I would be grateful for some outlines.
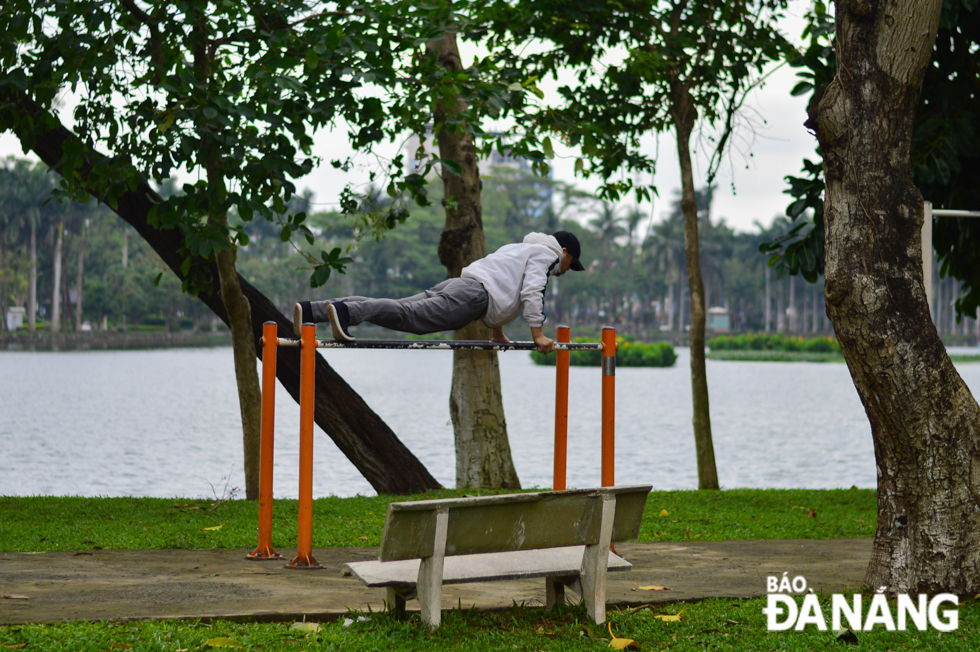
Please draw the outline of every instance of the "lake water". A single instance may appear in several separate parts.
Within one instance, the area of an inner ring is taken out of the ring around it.
[[[130,351],[0,352],[0,495],[156,496],[211,497],[244,485],[240,421],[230,348]],[[747,487],[798,488],[876,487],[876,476],[870,427],[844,364],[708,362],[712,428],[719,477],[723,488]],[[448,407],[452,353],[442,351],[331,350],[325,356],[443,485],[455,485],[453,436]],[[675,368],[618,368],[616,379],[616,483],[648,483],[659,489],[696,489],[688,350],[681,348]],[[500,354],[505,411],[515,464],[523,487],[551,487],[554,407],[554,368],[535,366],[525,351]],[[573,367],[570,372],[568,487],[600,485],[600,369]],[[280,386],[277,391],[275,497],[296,497],[298,484],[298,407]],[[314,494],[348,496],[375,492],[318,427],[315,439]],[[961,364],[958,369],[975,393],[980,387],[980,364]]]

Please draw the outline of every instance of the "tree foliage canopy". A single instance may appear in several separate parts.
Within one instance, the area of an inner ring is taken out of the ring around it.
[[[980,210],[980,52],[976,45],[980,40],[980,4],[974,0],[945,0],[931,64],[927,69],[916,115],[911,154],[913,178],[923,197],[937,208],[968,210]],[[792,230],[783,237],[762,245],[761,251],[772,254],[771,261],[779,275],[800,274],[813,283],[824,268],[823,172],[821,151],[817,147],[817,160],[804,160],[801,176],[786,176],[789,187],[786,192],[794,198],[786,212],[796,222]],[[976,220],[937,218],[934,223],[933,241],[941,262],[941,273],[961,280],[967,292],[956,302],[957,312],[975,317],[980,300],[980,227]],[[809,40],[809,47],[793,63],[802,81],[792,91],[798,95],[810,93],[811,115],[825,88],[837,74],[833,43],[834,23],[826,5],[818,1],[808,16],[809,23],[804,34]]]
[[[0,91],[25,93],[44,110],[55,111],[69,89],[74,106],[74,131],[80,136],[82,149],[105,154],[94,169],[84,171],[89,188],[99,188],[99,199],[109,204],[141,178],[162,182],[179,172],[192,179],[181,192],[160,203],[152,217],[163,228],[180,228],[185,240],[185,271],[204,270],[212,251],[248,242],[243,228],[229,230],[206,216],[234,211],[246,222],[258,216],[279,224],[284,241],[296,234],[312,240],[305,213],[287,211],[297,180],[319,163],[311,153],[315,130],[347,125],[352,146],[362,152],[409,132],[423,134],[432,127],[430,106],[441,97],[466,98],[471,115],[460,117],[460,125],[478,125],[480,116],[506,113],[517,94],[507,90],[508,80],[489,60],[475,62],[470,68],[450,74],[425,54],[425,43],[466,22],[446,3],[423,5],[406,1],[360,4],[350,1],[309,3],[296,0],[231,3],[202,0],[162,3],[122,0],[118,4],[92,0],[11,0],[0,12],[0,29],[7,35],[0,49]],[[417,166],[406,167],[398,155],[381,171],[388,194],[397,199],[384,214],[360,215],[360,230],[377,235],[407,218],[406,201],[427,205],[424,176],[439,159],[422,150]],[[332,269],[343,269],[343,257],[324,251],[314,263],[313,285],[323,284]],[[66,151],[59,170],[71,183],[78,180],[83,151]],[[342,210],[358,214],[362,202],[350,186],[341,195]],[[7,115],[1,129],[17,128],[25,135],[24,150],[31,149],[30,127]],[[209,164],[228,185],[201,177]],[[198,278],[188,288],[207,287],[207,278]],[[350,161],[334,160],[331,165],[346,170]]]

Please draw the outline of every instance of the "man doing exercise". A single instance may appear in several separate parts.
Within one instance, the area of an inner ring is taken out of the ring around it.
[[[580,243],[574,234],[560,230],[554,234],[530,233],[521,243],[509,244],[462,269],[460,277],[448,279],[422,293],[402,299],[384,299],[355,296],[325,301],[300,302],[294,305],[293,320],[297,338],[302,323],[330,321],[334,340],[351,343],[356,339],[348,333],[350,326],[368,322],[390,329],[418,334],[460,329],[476,319],[481,319],[492,331],[492,342],[508,342],[502,327],[523,313],[539,351],[548,353],[554,350],[554,341],[543,334],[545,289],[549,280],[570,270],[582,271]]]

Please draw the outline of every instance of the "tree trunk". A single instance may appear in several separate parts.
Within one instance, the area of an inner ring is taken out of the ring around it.
[[[683,288],[685,276],[682,270],[678,275],[677,287],[678,297],[678,309],[677,328],[678,332],[683,333],[684,331],[685,307],[685,297]]]
[[[316,381],[314,419],[378,493],[407,494],[442,487],[390,429],[329,365],[317,352],[315,370]],[[59,173],[65,145],[85,151],[77,137],[66,129],[52,116],[41,111],[30,99],[8,87],[0,90],[0,126],[9,125],[44,163]],[[144,182],[139,180],[134,190],[122,193],[113,210],[134,228],[158,254],[179,279],[185,278],[181,270],[183,238],[178,229],[158,230],[147,222],[149,210],[164,200]],[[281,334],[292,334],[292,323],[266,297],[239,275],[242,292],[249,303],[254,343],[261,343],[263,322],[275,321]],[[298,348],[282,347],[277,355],[277,378],[289,394],[298,402],[300,357]],[[94,165],[104,160],[96,153],[89,153],[78,169],[81,187],[98,196],[96,190],[85,183]],[[198,297],[224,322],[229,323],[218,287],[215,294],[200,293]],[[131,169],[119,162],[120,177]],[[217,270],[212,268],[212,278],[218,278]]]
[[[243,452],[246,500],[259,499],[259,481],[261,438],[261,394],[256,362],[256,348],[250,316],[250,308],[242,293],[235,264],[236,249],[227,232],[228,226],[227,213],[221,207],[226,205],[227,192],[219,146],[208,124],[198,124],[198,131],[202,136],[202,146],[208,186],[209,208],[208,223],[217,226],[224,232],[228,248],[214,251],[220,286],[220,295],[225,308],[232,337],[233,356],[243,433]],[[211,43],[207,30],[207,19],[204,9],[195,12],[195,37],[193,46],[196,74],[202,87],[212,80],[213,55],[209,52]]]
[[[220,283],[220,295],[227,315],[232,337],[234,365],[242,423],[246,500],[257,500],[259,496],[259,485],[261,434],[261,393],[256,361],[257,354],[249,303],[242,293],[235,264],[235,249],[230,240],[228,249],[215,252],[216,266]],[[207,167],[208,183],[216,194],[224,195],[224,181],[219,162],[212,158]],[[227,214],[211,214],[208,221],[225,229],[228,225]],[[210,205],[222,205],[223,198]]]
[[[838,2],[836,21],[838,77],[827,86],[807,124],[815,128],[823,151],[826,182],[826,303],[842,350],[871,425],[878,475],[878,521],[871,559],[865,579],[868,585],[902,593],[977,593],[980,582],[980,409],[949,359],[929,315],[923,283],[920,234],[923,223],[922,197],[911,181],[910,144],[921,85],[936,36],[942,0],[888,1],[877,3]]]
[[[512,459],[504,414],[497,353],[492,351],[454,351],[450,412],[454,430],[456,453],[456,487],[519,488],[520,484]],[[437,135],[440,158],[456,162],[463,171],[458,177],[442,165],[442,174],[446,222],[437,250],[450,278],[458,277],[463,267],[487,255],[482,222],[481,185],[472,133],[445,126],[467,107],[461,101],[452,102],[437,102],[434,108],[434,122],[443,126]],[[447,32],[442,39],[429,44],[430,51],[436,54],[441,65],[452,71],[462,69],[455,33]],[[475,321],[453,334],[456,339],[490,340],[491,332],[481,321]]]
[[[7,241],[8,237],[9,221],[4,224],[4,231],[0,237],[0,332],[8,332],[7,317],[8,304],[7,291],[7,276],[8,274],[6,265],[7,251]]]
[[[51,312],[50,328],[51,332],[59,332],[61,321],[61,295],[62,267],[63,223],[59,222],[56,232],[53,256],[53,286],[51,302],[52,314]]]
[[[681,207],[684,215],[686,267],[689,281],[691,315],[689,336],[693,410],[693,423],[696,448],[699,489],[718,489],[719,485],[713,448],[705,358],[705,339],[706,317],[704,289],[701,270],[698,229],[698,209],[696,201],[690,150],[690,138],[697,116],[697,112],[687,86],[678,82],[673,82],[671,92],[671,112],[676,132],[678,152],[682,178],[682,190]]]
[[[765,268],[765,307],[764,311],[765,325],[765,332],[771,332],[771,268],[767,265]]]
[[[83,274],[87,224],[85,219],[82,219],[80,226],[80,235],[78,249],[76,289],[77,294],[75,326],[75,331],[81,331],[82,327],[83,307]]]
[[[30,223],[30,241],[29,256],[28,305],[27,309],[28,315],[28,329],[30,333],[36,333],[37,295],[37,260],[36,235],[39,217],[39,213],[35,207],[30,208],[31,213],[29,217]]]
[[[784,295],[784,283],[777,283],[776,290],[777,332],[782,333],[786,331],[786,313]]]

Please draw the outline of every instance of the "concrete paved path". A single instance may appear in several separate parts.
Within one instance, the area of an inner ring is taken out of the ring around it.
[[[340,575],[345,562],[377,558],[378,548],[316,548],[313,555],[326,568],[314,572],[286,569],[283,561],[253,562],[245,560],[243,550],[98,551],[26,553],[0,553],[0,624],[81,620],[127,620],[183,618],[229,618],[267,620],[332,619],[354,610],[383,609],[384,590],[365,588],[358,580]],[[814,590],[830,592],[861,587],[871,551],[871,539],[789,540],[619,544],[616,550],[635,565],[631,572],[609,574],[607,593],[609,606],[694,600],[713,597],[748,598],[766,594],[766,575],[802,575]],[[443,587],[443,608],[472,607],[488,609],[509,607],[514,601],[533,606],[544,605],[544,580],[521,582],[497,582]],[[637,590],[636,586],[656,585],[670,587],[669,591]],[[287,560],[295,556],[295,549],[279,549]],[[417,610],[417,602],[409,601],[408,611]]]

